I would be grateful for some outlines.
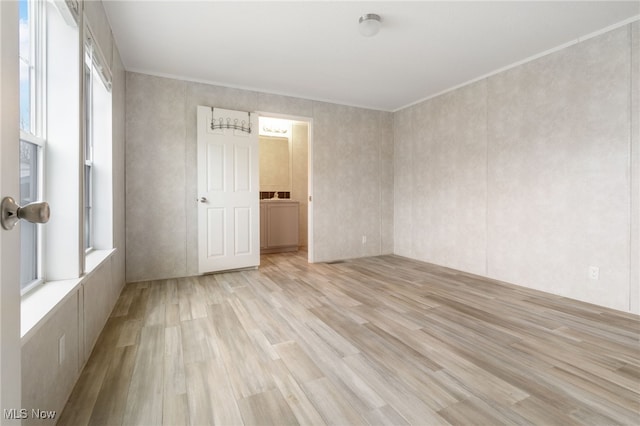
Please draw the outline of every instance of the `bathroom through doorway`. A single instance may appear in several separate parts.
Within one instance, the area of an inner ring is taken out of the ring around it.
[[[312,149],[313,143],[312,118],[259,112],[259,126],[260,226],[261,254],[289,251],[306,250],[308,262],[314,263],[313,238],[313,184]]]

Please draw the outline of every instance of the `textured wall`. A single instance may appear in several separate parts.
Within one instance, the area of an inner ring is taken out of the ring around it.
[[[395,114],[395,251],[399,254],[622,310],[630,310],[630,159],[631,29],[629,25],[588,40],[404,110]],[[588,269],[591,265],[600,267],[600,280],[588,280]]]
[[[620,309],[629,309],[629,125],[630,63],[628,26],[493,77],[489,79],[488,118],[489,160],[491,165],[488,182],[490,193],[488,203],[489,221],[488,260],[490,276],[547,291]],[[600,281],[588,280],[589,265],[600,266]]]
[[[389,201],[382,199],[383,187],[392,185],[391,181],[383,181],[383,163],[391,160],[381,156],[381,144],[385,144],[380,135],[386,135],[385,117],[387,113],[325,103],[314,103],[313,177],[314,181],[314,239],[316,256],[321,260],[332,260],[381,254],[383,218],[383,205]],[[366,236],[367,242],[362,244],[362,236]]]
[[[127,280],[165,277],[186,276],[186,214],[185,198],[186,178],[185,162],[186,148],[184,143],[185,133],[185,84],[176,80],[142,79],[127,73],[126,92],[126,212]]]
[[[414,232],[428,232],[428,238],[414,238],[412,250],[422,258],[431,262],[475,273],[484,273],[486,261],[484,254],[486,238],[486,135],[484,131],[486,124],[486,84],[480,82],[446,94],[415,107],[415,121],[413,127],[415,137],[412,158],[413,182],[412,211]],[[430,117],[423,121],[418,117]]]
[[[486,267],[486,181],[487,167],[486,114],[486,82],[482,81],[397,112],[394,117],[395,161],[394,197],[395,201],[395,253],[401,255],[484,275]]]
[[[291,192],[293,183],[292,178],[293,160],[292,155],[293,151],[292,146],[292,141],[287,137],[270,137],[261,135],[258,142],[259,150],[259,176],[260,191],[267,191],[280,192],[282,191]]]
[[[312,150],[314,181],[314,252],[316,261],[356,257],[391,252],[392,207],[382,205],[382,194],[391,195],[393,181],[392,166],[382,163],[391,161],[392,143],[392,121],[390,113],[347,107],[301,99],[157,77],[127,72],[126,185],[127,259],[127,281],[136,281],[193,275],[197,274],[196,106],[209,105],[222,108],[309,117],[313,120]],[[367,235],[367,243],[362,245],[362,235]]]

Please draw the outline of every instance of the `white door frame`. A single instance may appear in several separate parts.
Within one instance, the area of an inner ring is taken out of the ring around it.
[[[9,420],[4,418],[5,410],[21,410],[21,381],[20,292],[19,275],[20,243],[20,225],[9,231],[0,228],[0,424],[20,424],[20,420]],[[9,196],[19,200],[19,79],[18,48],[19,44],[18,15],[18,2],[10,1],[0,1],[0,199]]]
[[[313,118],[305,116],[300,116],[285,114],[273,113],[265,111],[257,111],[258,117],[275,118],[301,122],[306,122],[308,125],[308,206],[307,232],[308,252],[308,263],[314,263],[314,243],[313,220],[314,216],[313,179]]]

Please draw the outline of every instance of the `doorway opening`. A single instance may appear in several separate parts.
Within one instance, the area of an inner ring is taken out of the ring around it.
[[[265,112],[259,112],[259,121],[260,209],[260,245],[262,254],[288,251],[307,250],[307,262],[314,263],[313,244],[313,176],[312,157],[313,135],[311,118]]]

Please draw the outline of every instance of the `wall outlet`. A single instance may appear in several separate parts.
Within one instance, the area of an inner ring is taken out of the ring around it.
[[[599,278],[599,267],[595,266],[590,266],[588,270],[589,278],[589,279],[594,280],[598,280]]]
[[[367,239],[366,235],[362,235],[362,244],[366,244],[367,240]]]
[[[61,366],[65,359],[65,334],[63,334],[59,339],[59,366],[60,364]]]

